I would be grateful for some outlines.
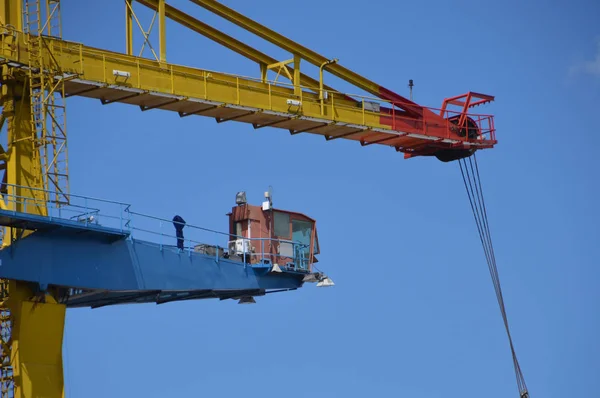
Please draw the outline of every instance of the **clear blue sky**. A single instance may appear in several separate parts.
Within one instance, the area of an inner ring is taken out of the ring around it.
[[[259,298],[257,306],[239,306],[235,302],[203,301],[68,311],[65,344],[65,368],[68,397],[254,396],[259,397],[474,397],[501,398],[517,396],[508,344],[457,164],[444,164],[430,158],[406,160],[389,148],[362,148],[354,142],[326,142],[319,136],[291,136],[284,130],[253,130],[251,126],[234,123],[217,124],[210,118],[185,118],[163,111],[140,112],[136,107],[121,105],[102,106],[97,100],[71,98],[68,111],[71,192],[132,203],[138,211],[164,217],[179,213],[190,223],[223,230],[237,190],[247,190],[249,200],[258,204],[265,189],[272,184],[276,206],[306,213],[317,219],[322,252],[319,265],[336,281],[335,289],[318,289],[312,284],[295,292]],[[532,397],[600,397],[600,317],[598,313],[600,270],[595,248],[600,240],[598,209],[598,111],[600,104],[600,4],[590,1],[517,1],[487,2],[460,0],[350,2],[342,0],[306,0],[299,2],[226,0],[227,5],[405,96],[408,78],[415,81],[415,100],[422,105],[439,106],[443,98],[471,90],[496,95],[497,102],[481,110],[495,113],[499,146],[478,155],[501,279],[517,351]],[[64,37],[87,44],[118,51],[125,51],[124,1],[99,2],[63,1]],[[177,63],[259,77],[258,66],[181,27],[168,23],[168,60]],[[169,2],[282,60],[290,57],[271,46],[183,0]],[[243,158],[248,151],[262,156],[249,167]],[[282,150],[301,153],[292,158]]]

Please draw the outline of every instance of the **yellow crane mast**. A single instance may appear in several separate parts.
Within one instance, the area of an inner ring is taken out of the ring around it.
[[[347,139],[359,142],[362,146],[384,145],[410,156],[435,156],[444,161],[469,157],[475,150],[493,147],[496,143],[493,116],[469,114],[470,108],[492,101],[492,96],[472,93],[446,99],[439,109],[423,107],[340,65],[338,60],[324,57],[263,26],[214,0],[191,0],[196,4],[278,46],[292,55],[289,60],[279,61],[159,0],[137,0],[139,4],[154,10],[158,15],[159,46],[154,60],[133,55],[133,27],[140,24],[134,10],[134,0],[125,0],[126,20],[126,53],[109,51],[62,39],[60,0],[0,0],[0,64],[2,68],[2,111],[0,123],[8,128],[6,147],[0,146],[0,166],[5,172],[1,187],[0,210],[46,217],[50,205],[59,208],[70,204],[71,196],[68,180],[66,115],[65,99],[72,96],[95,98],[105,105],[116,102],[138,106],[143,111],[159,109],[175,112],[181,117],[196,115],[215,118],[217,122],[236,121],[250,124],[255,128],[274,127],[288,130],[291,134],[306,133],[321,135],[327,140]],[[62,365],[62,344],[67,291],[62,288],[4,278],[0,286],[0,323],[2,339],[1,397],[60,397],[64,395]],[[212,71],[168,63],[166,57],[166,17],[256,62],[260,76],[255,78]],[[24,237],[38,233],[21,225],[3,224],[3,250],[9,250]],[[342,94],[323,82],[325,70],[370,95]],[[319,67],[319,78],[313,78],[301,72],[302,61]],[[275,80],[269,79],[269,71],[276,74]],[[281,76],[290,82],[278,81]],[[149,34],[143,32],[146,43]]]

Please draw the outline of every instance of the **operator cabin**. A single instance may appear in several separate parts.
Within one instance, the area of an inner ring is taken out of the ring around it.
[[[312,264],[317,262],[316,256],[319,252],[318,237],[316,229],[316,221],[304,214],[272,208],[272,203],[269,191],[265,193],[266,201],[260,206],[249,205],[246,201],[245,192],[239,192],[236,197],[236,205],[229,214],[229,230],[230,236],[228,248],[230,258],[252,264],[261,263],[277,264],[281,269],[297,271],[312,271]]]

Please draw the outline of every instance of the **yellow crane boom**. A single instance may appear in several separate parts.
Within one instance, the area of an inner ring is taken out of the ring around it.
[[[410,147],[420,145],[425,141],[444,141],[451,144],[461,143],[460,137],[451,135],[450,123],[435,121],[431,123],[396,117],[390,125],[389,120],[382,119],[380,107],[372,107],[376,98],[356,96],[359,106],[341,93],[329,92],[327,101],[322,101],[314,91],[319,88],[282,83],[264,82],[259,79],[158,62],[142,58],[87,46],[83,44],[47,38],[42,53],[44,65],[52,66],[52,72],[64,74],[59,80],[63,80],[65,95],[69,97],[74,95],[99,99],[105,104],[120,102],[139,106],[142,110],[161,109],[178,112],[180,116],[199,115],[213,117],[220,122],[234,120],[252,124],[257,128],[269,126],[289,129],[292,133],[309,132],[325,136],[328,140],[342,138],[360,141],[364,145],[382,143],[392,146]],[[0,43],[2,61],[12,64],[26,72],[32,55],[28,52],[25,35],[16,31],[13,36],[2,36]],[[491,143],[486,140],[470,143],[477,147],[488,147]],[[298,67],[293,73],[298,74]]]

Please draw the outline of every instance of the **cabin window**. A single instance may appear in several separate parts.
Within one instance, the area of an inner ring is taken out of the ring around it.
[[[300,245],[296,246],[296,255],[305,261],[308,261],[310,254],[310,248],[312,233],[312,222],[303,221],[297,220],[292,220],[292,238],[293,242]]]
[[[290,228],[289,227],[290,219],[289,214],[280,212],[274,212],[274,235],[278,237],[285,238],[289,238],[289,232]]]
[[[298,242],[302,244],[307,245],[307,249],[310,249],[310,244],[312,228],[312,224],[311,222],[296,220],[292,220],[292,239],[294,242]]]
[[[292,220],[292,239],[296,245],[295,248],[295,258],[298,266],[299,266],[305,270],[308,265],[310,254],[310,249],[312,234],[313,223],[308,221]]]

